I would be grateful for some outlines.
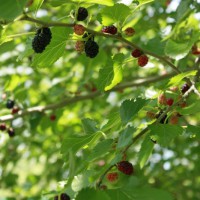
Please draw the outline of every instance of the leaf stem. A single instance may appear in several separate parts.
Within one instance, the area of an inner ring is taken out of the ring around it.
[[[36,33],[34,32],[24,32],[26,33],[22,33],[11,35],[5,36],[8,38],[15,38],[27,35],[33,35]]]

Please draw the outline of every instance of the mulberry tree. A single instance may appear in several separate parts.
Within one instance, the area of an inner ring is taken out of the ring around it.
[[[101,199],[110,200],[171,200],[200,199],[199,151],[200,133],[200,0],[137,0],[22,0],[0,0],[1,4],[0,9],[0,107],[0,199],[5,200],[71,200]]]

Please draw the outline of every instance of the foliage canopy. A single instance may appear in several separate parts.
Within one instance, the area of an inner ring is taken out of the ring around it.
[[[199,15],[200,5],[198,0],[167,1],[147,0],[130,1],[108,0],[0,0],[0,59],[1,63],[0,74],[0,104],[1,108],[0,117],[0,200],[24,199],[33,200],[39,199],[48,200],[62,193],[67,193],[72,199],[79,200],[93,199],[118,200],[171,200],[200,199],[199,151],[200,135],[200,30]],[[49,27],[53,38],[42,53],[35,53],[31,46],[37,30],[43,27]],[[93,58],[87,57],[84,51],[84,46],[88,40],[93,40],[99,45],[99,53]],[[134,166],[134,173],[129,176],[117,170],[118,163],[123,160],[129,161]],[[142,68],[138,59],[130,55],[136,48],[148,57],[147,63]],[[89,14],[85,21],[76,21],[77,13],[79,7],[85,7]],[[117,34],[110,34],[101,31],[103,27],[112,25],[117,28]],[[74,32],[74,24],[78,24],[88,33],[87,37]],[[116,182],[109,181],[106,174],[117,171],[118,177]],[[130,27],[134,29],[133,34],[129,37],[126,30]],[[14,108],[8,105],[8,100],[14,100]]]

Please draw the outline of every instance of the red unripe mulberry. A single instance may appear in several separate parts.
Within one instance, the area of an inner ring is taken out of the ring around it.
[[[107,180],[110,182],[116,182],[118,179],[118,173],[116,172],[111,172],[113,173],[108,173],[106,176]]]
[[[77,24],[75,25],[74,26],[74,33],[78,35],[83,35],[85,31],[85,30],[84,26]]]
[[[169,100],[168,98],[166,102],[168,106],[172,106],[174,102],[175,101],[171,98],[169,98]]]
[[[135,34],[135,30],[131,27],[127,27],[129,28],[126,28],[124,32],[126,36],[133,36]]]
[[[136,49],[132,51],[131,55],[135,58],[141,57],[140,56],[144,53],[138,49]]]
[[[117,28],[113,25],[109,26],[107,26],[103,27],[102,32],[105,33],[111,34],[114,35],[117,33]]]
[[[130,162],[126,161],[122,161],[118,163],[117,166],[118,170],[127,175],[132,175],[134,173],[134,169],[132,164]]]
[[[138,64],[140,67],[144,67],[148,62],[148,57],[145,55],[141,55],[138,59]]]

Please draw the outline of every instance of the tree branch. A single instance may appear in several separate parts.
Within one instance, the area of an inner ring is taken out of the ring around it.
[[[44,106],[38,106],[30,108],[29,108],[26,110],[22,110],[17,113],[13,115],[10,114],[10,115],[1,116],[0,118],[0,122],[10,121],[16,118],[31,114],[32,113],[39,112],[43,112],[47,110],[56,110],[56,109],[64,107],[77,102],[81,101],[95,98],[101,95],[102,93],[99,91],[95,92],[80,96],[76,96],[72,98],[67,98],[57,103]],[[122,84],[117,86],[110,90],[105,92],[106,93],[110,93],[110,92],[124,89],[132,87],[135,87],[143,85],[147,85],[151,83],[159,82],[160,81],[174,76],[176,74],[174,73],[171,73],[160,76],[156,76],[147,78],[143,78],[135,80],[135,81]]]
[[[146,50],[141,49],[140,47],[133,43],[127,40],[119,35],[113,35],[107,34],[100,32],[98,32],[88,28],[85,28],[85,30],[95,35],[102,36],[107,38],[111,38],[116,39],[120,41],[125,43],[133,48],[135,48],[139,49],[145,53],[156,58],[165,63],[173,69],[177,74],[181,73],[181,71],[172,63],[164,57],[157,55],[156,54]],[[18,20],[23,20],[32,22],[43,25],[44,26],[53,26],[68,27],[72,27],[75,25],[73,24],[64,23],[54,22],[46,22],[29,17],[26,15],[24,16],[23,16]]]

